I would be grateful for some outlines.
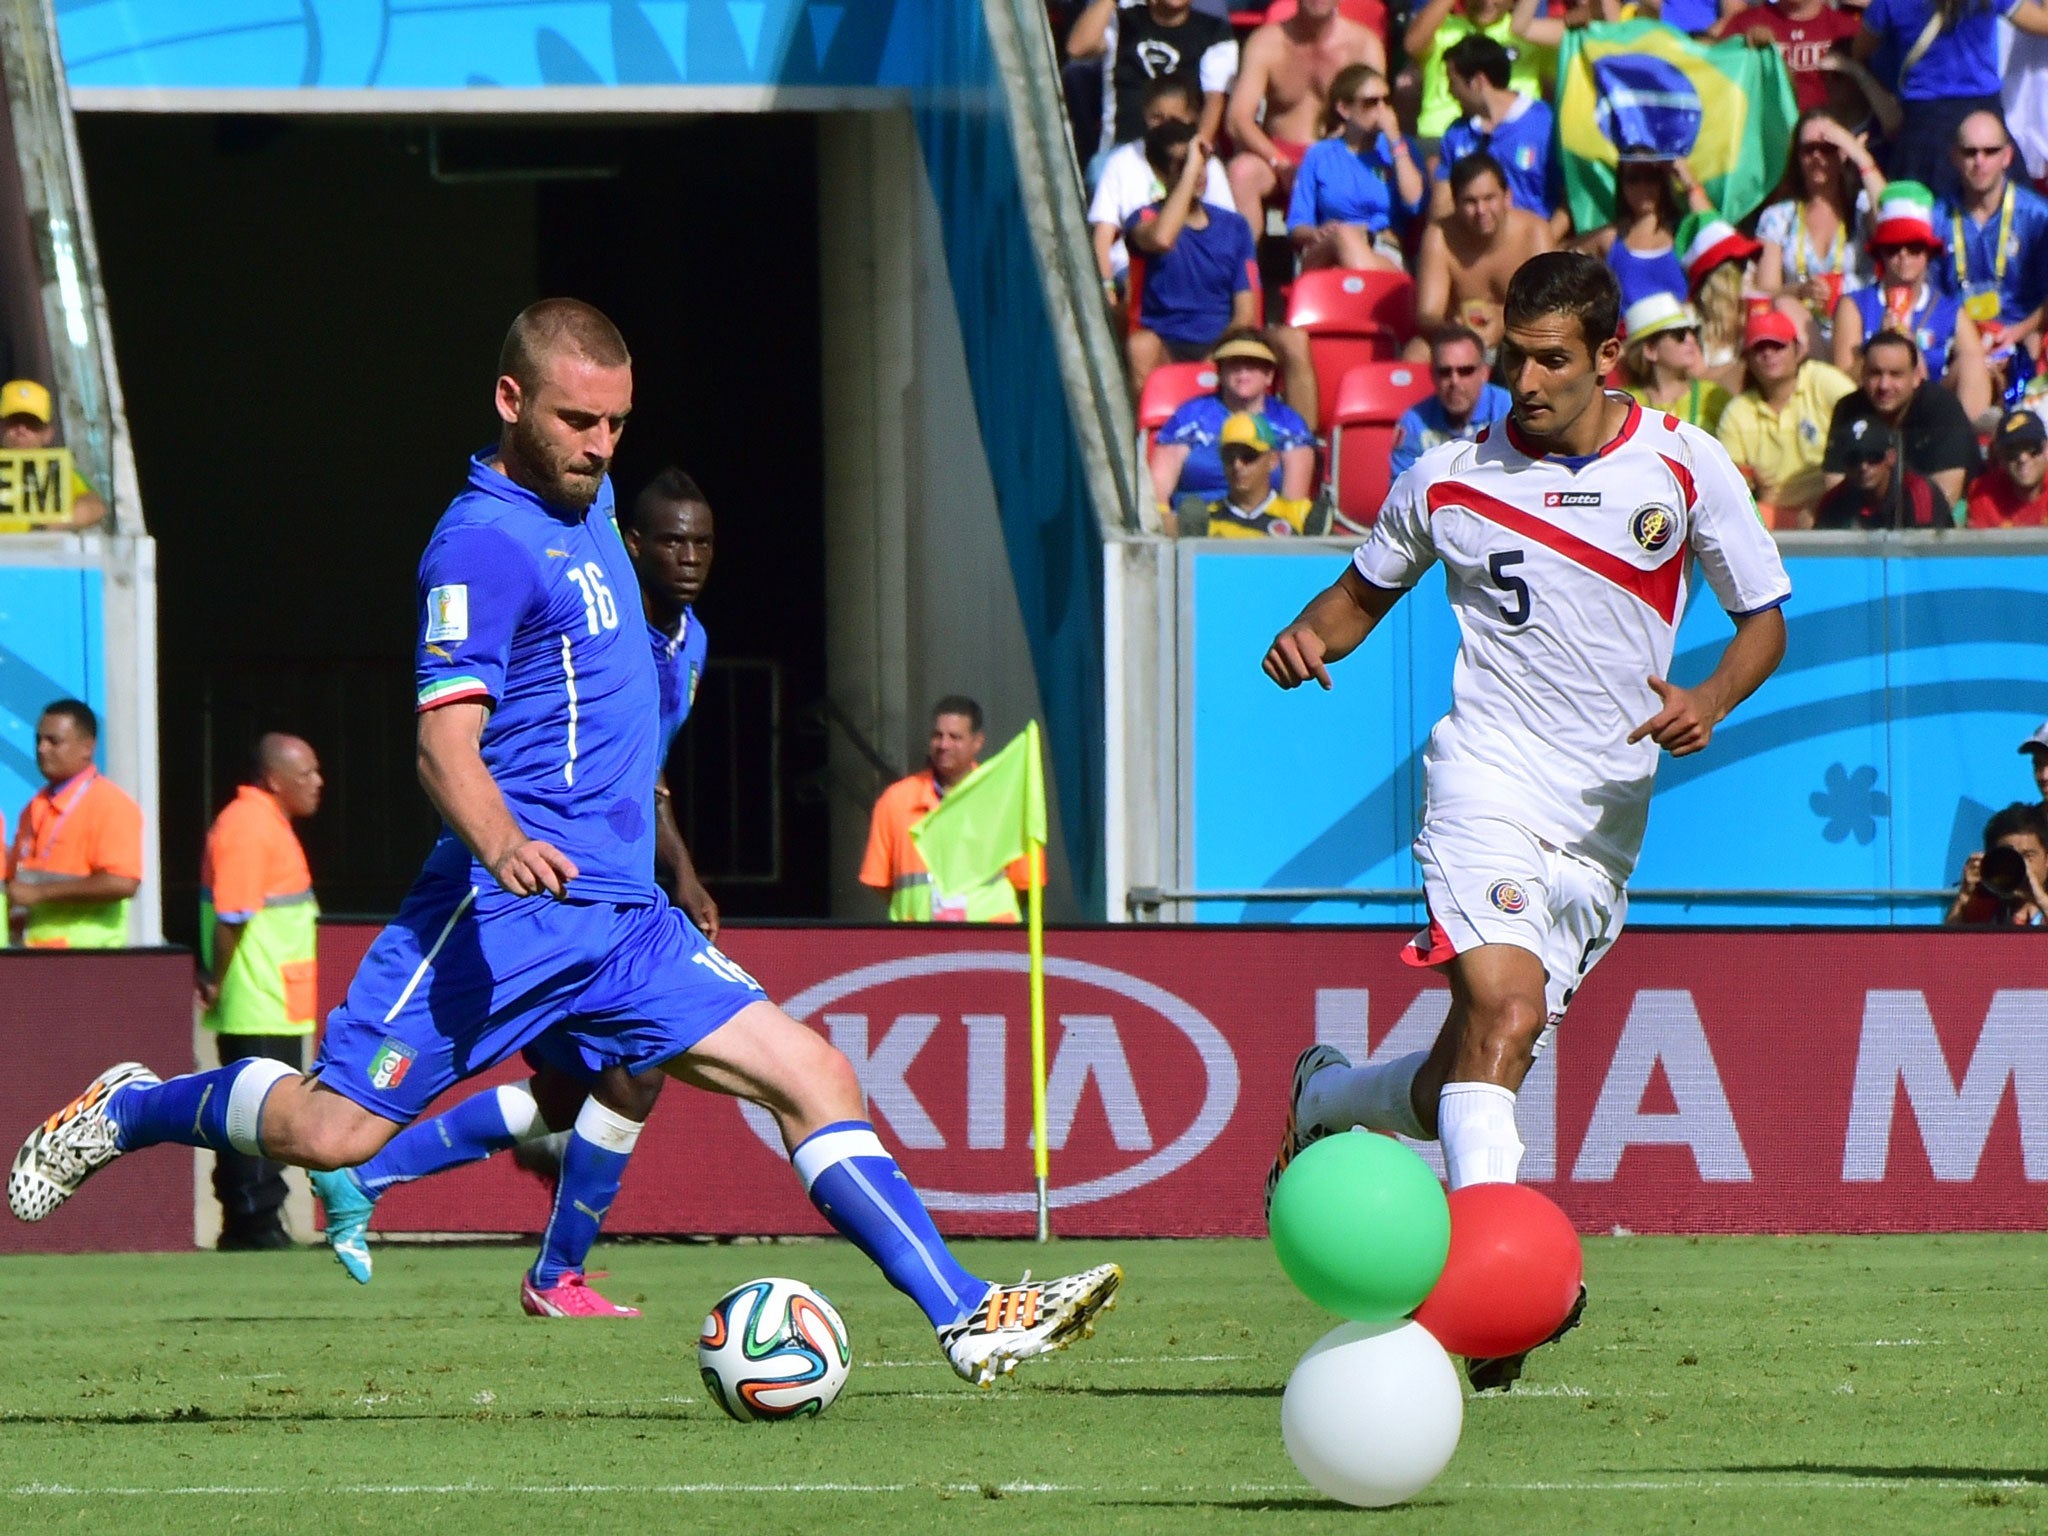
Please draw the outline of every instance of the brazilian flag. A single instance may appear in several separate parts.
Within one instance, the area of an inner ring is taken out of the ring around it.
[[[1620,147],[1686,157],[1719,212],[1737,223],[1762,203],[1783,175],[1797,113],[1790,77],[1776,48],[1754,48],[1740,38],[1705,44],[1659,21],[1638,20],[1568,29],[1559,57],[1556,113],[1566,192],[1575,227],[1584,232],[1614,221],[1615,170]]]

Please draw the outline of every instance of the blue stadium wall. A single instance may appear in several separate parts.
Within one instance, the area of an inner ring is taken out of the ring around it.
[[[1780,671],[1719,729],[1706,753],[1663,763],[1635,886],[1646,892],[1764,890],[1808,895],[1633,898],[1631,922],[1892,924],[1938,921],[1940,898],[1874,899],[1849,893],[1950,887],[1992,809],[2034,796],[2030,766],[2016,748],[2048,715],[2048,552],[1993,554],[1999,536],[1957,534],[1901,558],[1789,549],[1788,655]],[[1204,890],[1414,889],[1420,880],[1410,849],[1422,797],[1421,752],[1431,726],[1447,707],[1458,632],[1436,570],[1334,675],[1336,690],[1274,690],[1257,665],[1273,631],[1343,568],[1339,554],[1187,550],[1194,661],[1181,706],[1188,741],[1182,803],[1192,806],[1192,864],[1183,883]],[[1205,920],[1421,922],[1418,902],[1204,903]],[[1696,591],[1680,627],[1672,677],[1693,684],[1709,673],[1733,627],[1708,593]]]
[[[498,0],[55,0],[62,48],[73,92],[164,91],[264,91],[260,110],[277,111],[274,91],[471,91],[672,86],[827,87],[850,93],[840,105],[909,101],[938,210],[978,418],[1040,693],[1077,902],[1086,913],[1103,911],[1103,677],[1101,544],[1050,331],[995,62],[978,0]],[[393,111],[423,110],[420,102],[394,98]],[[535,110],[531,96],[507,110]]]

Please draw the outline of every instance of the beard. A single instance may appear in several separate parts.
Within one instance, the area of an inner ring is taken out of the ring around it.
[[[580,455],[563,456],[524,415],[503,428],[503,448],[535,481],[527,487],[548,502],[572,511],[584,511],[594,502],[603,481],[603,466],[593,471],[582,468]]]

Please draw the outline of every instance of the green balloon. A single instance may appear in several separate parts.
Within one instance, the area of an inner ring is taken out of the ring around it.
[[[1344,1318],[1369,1324],[1405,1318],[1424,1301],[1444,1268],[1451,1237],[1447,1198],[1434,1173],[1415,1153],[1389,1137],[1362,1131],[1330,1135],[1308,1146],[1289,1164],[1274,1193],[1268,1225],[1279,1262],[1289,1277],[1312,1302]]]

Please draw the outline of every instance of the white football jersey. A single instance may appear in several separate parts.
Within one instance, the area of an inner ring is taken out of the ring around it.
[[[1472,442],[1447,443],[1427,452],[1395,482],[1372,532],[1352,557],[1358,574],[1381,588],[1407,589],[1440,559],[1463,640],[1454,669],[1451,711],[1432,730],[1426,753],[1427,816],[1498,814],[1627,880],[1639,852],[1661,749],[1648,739],[1629,746],[1627,736],[1662,707],[1646,679],[1667,676],[1694,560],[1722,606],[1738,617],[1780,605],[1791,595],[1787,575],[1744,482],[1714,437],[1672,416],[1632,405],[1623,429],[1598,455],[1578,460],[1524,453],[1511,417]]]

